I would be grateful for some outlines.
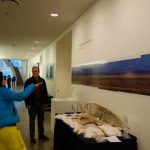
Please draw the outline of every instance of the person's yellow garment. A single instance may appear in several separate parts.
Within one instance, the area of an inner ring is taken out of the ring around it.
[[[27,150],[25,144],[23,140],[20,132],[16,126],[11,126],[9,127],[5,127],[0,129],[0,150]]]

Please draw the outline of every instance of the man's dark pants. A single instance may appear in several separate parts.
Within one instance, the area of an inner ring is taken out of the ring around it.
[[[35,119],[37,115],[37,117],[38,133],[39,137],[44,135],[44,125],[43,127],[44,119],[44,111],[42,106],[39,102],[35,102],[35,105],[30,107],[29,109],[28,107],[29,119],[29,125],[30,135],[30,139],[33,138],[34,138],[35,132]]]

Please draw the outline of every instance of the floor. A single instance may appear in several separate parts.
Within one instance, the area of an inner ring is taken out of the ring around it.
[[[49,141],[45,142],[39,142],[37,136],[38,138],[37,131],[37,125],[36,128],[36,138],[35,136],[36,140],[36,143],[34,144],[30,143],[29,138],[29,128],[28,113],[26,107],[25,109],[25,105],[24,102],[19,103],[18,101],[16,104],[16,106],[18,110],[18,112],[20,116],[20,123],[18,123],[18,126],[22,134],[24,140],[26,144],[28,150],[53,150],[53,141],[52,136],[50,130],[50,111],[45,112],[45,120],[44,124],[45,130],[45,135],[49,137],[50,139]],[[23,89],[22,88],[20,87],[15,90],[19,91]]]

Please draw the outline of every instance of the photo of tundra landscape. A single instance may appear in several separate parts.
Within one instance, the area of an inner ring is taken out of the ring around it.
[[[150,54],[145,54],[147,55],[142,55],[138,58],[122,60],[100,64],[96,63],[97,64],[86,65],[82,65],[77,67],[73,67],[72,70],[72,83],[75,84],[79,84],[84,85],[97,87],[101,89],[103,89],[115,91],[119,91],[133,93],[146,95],[150,95]]]

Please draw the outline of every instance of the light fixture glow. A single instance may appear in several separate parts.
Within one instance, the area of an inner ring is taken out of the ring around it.
[[[53,17],[58,17],[58,13],[51,13],[50,15]]]
[[[41,43],[39,41],[35,41],[36,45],[37,44]]]

